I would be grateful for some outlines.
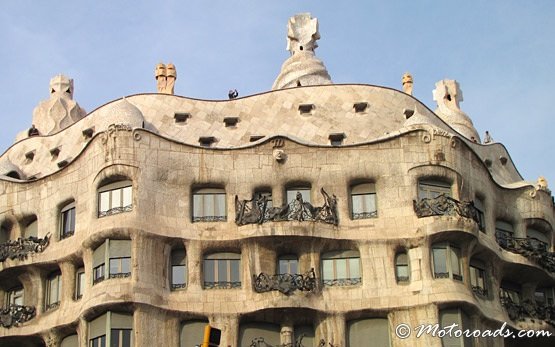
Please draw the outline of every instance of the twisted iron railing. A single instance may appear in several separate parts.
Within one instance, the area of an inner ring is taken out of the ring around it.
[[[548,252],[548,245],[544,242],[535,238],[530,237],[526,238],[517,238],[513,236],[510,233],[498,230],[496,233],[496,240],[500,247],[513,253],[520,254],[533,261],[545,269],[551,272],[555,272],[555,252]]]
[[[452,198],[444,194],[442,194],[434,198],[425,198],[418,201],[413,200],[413,208],[418,218],[421,218],[431,216],[458,216],[471,219],[479,224],[480,222],[479,212],[474,205],[473,201],[464,201],[462,202]]]
[[[304,275],[300,274],[283,274],[269,275],[261,272],[258,276],[253,275],[253,284],[256,292],[261,293],[275,290],[287,295],[293,294],[292,293],[297,290],[302,291],[311,291],[313,292],[317,290],[317,281],[314,269],[312,269]]]
[[[49,245],[50,233],[49,233],[43,238],[39,238],[32,236],[25,238],[19,238],[16,240],[10,240],[0,245],[0,262],[2,262],[9,258],[22,260],[26,259],[29,254],[34,253],[39,253],[43,252],[45,248]]]
[[[129,212],[132,211],[132,205],[126,205],[128,206],[116,207],[115,207],[105,211],[99,211],[98,216],[99,217],[103,217],[117,214],[125,212]]]
[[[324,205],[320,207],[316,207],[309,203],[304,201],[300,192],[297,192],[296,198],[289,203],[281,207],[268,207],[268,197],[259,195],[249,200],[240,200],[236,195],[235,200],[235,206],[236,216],[235,221],[237,225],[256,224],[260,224],[271,221],[317,221],[329,224],[338,225],[337,204],[337,199],[335,195],[329,196],[323,188],[320,191],[324,198]]]
[[[36,311],[35,307],[31,306],[15,305],[10,305],[6,308],[0,309],[0,325],[5,328],[9,328],[13,326],[17,326],[30,320],[35,317]]]
[[[508,297],[500,297],[501,304],[505,309],[510,319],[514,321],[521,321],[527,319],[536,319],[545,321],[551,325],[555,326],[555,306],[546,306],[538,305],[534,302],[530,300],[525,300],[520,304],[515,303]]]
[[[204,289],[227,289],[240,288],[241,286],[241,282],[239,281],[227,281],[209,282],[205,281],[204,284]]]
[[[357,285],[362,283],[362,279],[361,277],[357,277],[355,278],[345,278],[335,279],[323,280],[323,285],[326,286],[352,286]]]

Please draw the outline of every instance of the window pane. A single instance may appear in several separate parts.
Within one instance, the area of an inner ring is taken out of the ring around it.
[[[335,278],[338,279],[343,279],[348,278],[347,273],[347,260],[345,259],[335,259],[335,263],[336,271]]]
[[[100,211],[102,212],[106,211],[110,209],[109,202],[110,197],[109,199],[110,192],[108,191],[109,192],[104,192],[100,193]]]
[[[215,204],[214,215],[217,216],[226,216],[225,198],[225,194],[218,194],[214,196]]]
[[[111,202],[110,208],[121,207],[121,189],[117,189],[110,192],[112,201]]]
[[[287,190],[287,203],[289,203],[296,199],[297,192],[301,193],[302,198],[304,202],[311,202],[310,197],[310,189],[308,188],[292,188]]]
[[[184,265],[175,265],[177,266],[172,266],[172,284],[184,284],[186,283],[185,279],[186,273],[186,269]]]
[[[130,263],[131,258],[122,258],[121,261],[121,272],[124,273],[129,273],[131,272]]]
[[[77,276],[77,294],[76,292],[77,297],[79,297],[83,295],[85,287],[85,281],[84,283],[85,276],[84,278],[85,273],[83,272],[79,272]]]
[[[128,187],[123,188],[123,205],[121,206],[128,206],[132,205],[132,187],[130,186]]]
[[[202,216],[213,216],[214,214],[214,195],[210,194],[205,194],[207,195],[203,195],[203,200],[202,198],[203,206],[203,211]]]
[[[408,266],[406,265],[398,265],[396,268],[396,273],[397,279],[401,279],[404,280],[408,278],[409,276]]]
[[[109,262],[109,274],[115,274],[120,272],[120,259],[110,259]]]
[[[123,330],[122,333],[122,347],[131,347],[131,334],[132,330]]]
[[[360,275],[360,259],[358,258],[350,258],[349,260],[348,258],[349,266],[349,270],[350,274],[349,277],[353,279],[362,277]]]
[[[195,217],[204,215],[203,210],[203,202],[202,195],[197,194],[193,196],[193,216]]]
[[[205,265],[204,270],[204,274],[205,282],[215,282],[215,260],[206,259],[204,263]]]
[[[231,264],[231,277],[230,281],[233,282],[240,282],[240,270],[239,272],[240,265],[240,261],[238,260],[229,260],[229,261]]]
[[[329,259],[325,259],[322,263],[323,273],[323,280],[332,280],[334,279],[333,272],[333,260]]]
[[[433,257],[434,271],[437,278],[437,274],[443,274],[448,273],[446,261],[447,257],[446,249],[444,248],[433,248]]]
[[[453,274],[457,275],[461,275],[460,265],[459,260],[459,250],[455,248],[450,247],[451,267]]]
[[[218,282],[228,282],[229,280],[227,269],[228,265],[228,260],[218,260]]]

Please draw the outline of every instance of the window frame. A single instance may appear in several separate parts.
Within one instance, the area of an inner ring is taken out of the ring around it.
[[[311,196],[312,192],[312,188],[310,184],[299,184],[295,185],[287,186],[285,190],[285,196],[287,204],[289,204],[294,201],[296,200],[296,196],[298,192],[300,192],[302,196],[303,202],[307,202],[311,204],[312,203]]]
[[[434,199],[441,195],[453,198],[453,184],[448,181],[435,178],[423,178],[418,180],[417,189],[418,187],[417,195],[419,201],[426,199]]]
[[[20,286],[17,286],[13,287],[6,292],[6,296],[7,306],[15,305],[18,306],[23,306],[24,304],[24,288],[21,284]],[[16,302],[20,300],[21,304]]]
[[[365,182],[367,183],[362,183],[351,185],[349,193],[350,197],[351,219],[354,220],[374,218],[378,218],[378,207],[377,194],[374,182]],[[370,199],[368,202],[363,198],[361,205],[362,205],[361,212],[355,212],[355,197],[368,197]],[[365,204],[369,204],[368,208],[364,208]],[[371,210],[372,203],[374,206],[374,210]]]
[[[171,251],[170,256],[170,288],[172,291],[177,290],[184,289],[187,287],[188,279],[187,258],[187,254],[184,248],[176,248]],[[183,268],[183,272],[184,276],[182,283],[175,283],[174,268]],[[175,261],[176,255],[174,254],[178,252],[183,252],[182,256],[177,254],[182,259],[179,261]]]
[[[242,284],[242,268],[241,253],[224,252],[220,253],[212,253],[203,257],[203,289],[228,289],[241,288]],[[209,273],[209,266],[207,265],[207,261],[215,261],[212,269],[212,273],[214,281],[207,281]],[[221,261],[225,266],[225,281],[220,281],[220,277]],[[237,278],[234,278],[233,263],[237,263],[238,267]]]
[[[478,227],[479,231],[484,232],[485,234],[486,230],[485,207],[485,200],[478,196],[475,196],[474,206],[476,210],[478,219]]]
[[[125,180],[121,180],[108,184],[102,186],[98,188],[97,192],[98,206],[97,204],[98,218],[105,217],[125,212],[131,212],[133,209],[133,181],[126,179]],[[107,209],[103,209],[103,196],[107,196]],[[130,192],[129,200],[129,204],[125,205],[126,199],[125,192]],[[116,205],[114,198],[119,193],[119,204]],[[130,190],[126,189],[130,188]]]
[[[64,206],[60,211],[60,227],[59,234],[60,240],[73,236],[75,232],[76,216],[76,205],[75,200]],[[67,220],[66,215],[70,215],[70,222],[71,228],[66,228],[67,224],[66,225]]]
[[[48,311],[56,309],[60,306],[62,297],[62,276],[61,271],[57,270],[50,273],[47,278],[46,282],[45,301],[45,311]],[[55,293],[53,293],[53,285],[56,285]]]
[[[323,286],[327,287],[332,286],[354,286],[362,284],[362,265],[360,257],[360,252],[357,250],[341,250],[337,251],[332,251],[321,254],[321,273]],[[326,269],[326,263],[331,262],[331,278],[327,278]],[[351,259],[357,259],[358,261],[357,270],[351,268]],[[340,272],[344,266],[345,272],[345,278],[340,278]],[[358,274],[358,277],[353,277],[350,272],[354,272],[354,275]]]
[[[85,271],[84,267],[81,267],[77,269],[75,277],[75,295],[74,299],[79,301],[82,297],[84,293],[86,286],[86,282]]]
[[[484,265],[482,261],[471,260],[469,267],[470,275],[470,285],[473,292],[479,296],[484,297],[488,297],[488,288],[487,273]]]
[[[462,261],[461,250],[458,246],[448,243],[438,243],[431,246],[431,250],[432,266],[432,272],[434,279],[438,279],[447,278],[456,280],[464,283],[464,278],[462,270]],[[436,259],[434,249],[445,249],[445,267],[448,272],[436,272],[437,266],[441,265]],[[458,273],[454,273],[453,260],[452,255],[455,254],[457,257],[457,264]]]
[[[399,284],[403,284],[410,283],[411,274],[410,263],[410,259],[407,252],[404,249],[403,251],[397,252],[395,256],[395,262],[394,260],[395,270],[395,274],[396,282]],[[406,267],[407,276],[400,276],[399,273],[399,267],[400,267],[402,266]],[[399,260],[401,256],[405,256],[407,261],[403,264],[399,264],[400,260]]]
[[[192,199],[192,223],[203,222],[227,222],[227,194],[225,188],[215,187],[210,188],[200,188],[193,190]],[[221,209],[222,202],[223,204],[223,215],[217,215],[218,211],[216,210]],[[206,211],[208,205],[210,207],[210,211]],[[200,212],[197,216],[197,211]]]
[[[285,255],[280,255],[277,260],[277,274],[281,275],[290,274],[292,275],[300,273],[299,268],[299,264],[298,257],[294,254],[283,254]],[[287,271],[281,271],[282,266],[282,262],[285,267],[286,267]],[[297,271],[292,271],[292,267],[293,265],[296,270]]]

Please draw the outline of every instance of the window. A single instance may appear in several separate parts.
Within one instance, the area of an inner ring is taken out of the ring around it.
[[[193,195],[193,222],[211,222],[226,221],[227,217],[226,198],[226,194],[224,189],[216,188],[204,188],[195,191]]]
[[[174,290],[178,289],[185,288],[187,283],[186,253],[184,249],[176,249],[171,252],[171,289]]]
[[[501,220],[497,220],[495,224],[495,229],[496,233],[495,234],[498,244],[503,248],[507,248],[513,244],[514,232],[512,224]]]
[[[373,218],[377,217],[377,213],[376,194],[375,187],[374,183],[366,183],[353,186],[351,189],[351,199],[352,219],[360,219]]]
[[[535,300],[538,306],[542,307],[547,306],[553,306],[554,304],[555,290],[554,288],[538,288],[535,293]]]
[[[347,322],[347,347],[352,347],[369,346],[369,341],[372,341],[371,346],[388,347],[391,345],[389,327],[389,323],[387,318],[373,318],[369,319],[361,319]]]
[[[222,288],[226,289],[233,288],[237,288],[241,287],[240,254],[234,253],[217,253],[206,256],[204,260],[204,289]]]
[[[24,230],[24,238],[37,237],[38,237],[38,224],[37,217],[33,216],[27,224]]]
[[[300,194],[304,203],[305,202],[311,203],[311,187],[309,186],[297,186],[295,187],[289,187],[286,192],[287,203],[288,202],[289,203],[296,200],[298,194]]]
[[[284,255],[279,257],[278,262],[278,273],[281,274],[298,274],[298,261],[296,256],[294,255]]]
[[[326,286],[341,286],[356,285],[361,283],[360,260],[359,251],[336,251],[334,252],[329,252],[322,255],[322,274],[323,284]]]
[[[133,316],[129,314],[111,312],[109,311],[104,314],[89,322],[89,347],[129,347],[133,346]]]
[[[98,191],[98,217],[103,217],[124,212],[128,212],[132,210],[132,182],[128,180],[120,181],[103,186]]]
[[[460,262],[460,249],[454,246],[447,244],[439,244],[432,247],[433,268],[434,274],[434,278],[452,278],[461,281],[463,280]]]
[[[204,333],[204,327],[210,323],[207,321],[193,320],[191,321],[187,321],[182,323],[180,337],[180,347],[184,347],[201,346],[203,341]]]
[[[73,202],[63,207],[61,211],[60,222],[60,240],[68,237],[74,235],[75,229],[75,202]]]
[[[17,286],[19,287],[12,288],[7,294],[7,301],[8,305],[14,305],[23,306],[24,300],[24,290],[22,286]]]
[[[550,241],[547,235],[540,231],[536,229],[531,228],[527,228],[527,236],[530,242],[530,246],[534,249],[542,251],[546,251],[549,250],[550,246]]]
[[[400,283],[409,282],[410,278],[409,259],[407,253],[405,251],[398,253],[395,257],[395,273],[397,282]]]
[[[247,323],[241,323],[239,330],[239,346],[281,346],[280,331],[281,331],[280,326],[281,325],[263,322],[251,322]],[[262,338],[264,342],[257,343],[256,341],[262,341]]]
[[[57,271],[50,274],[47,279],[46,297],[45,306],[45,310],[49,310],[54,309],[59,307],[61,298],[61,288],[62,284],[61,279],[61,272]]]
[[[520,305],[521,301],[521,289],[519,285],[511,282],[505,281],[504,280],[501,284],[500,289],[500,296],[501,300],[515,304]]]
[[[483,200],[478,197],[477,196],[474,202],[474,205],[476,209],[478,220],[478,226],[480,231],[485,232],[486,228],[485,219],[485,215],[484,213],[485,209]]]
[[[443,329],[452,325],[455,324],[455,327],[453,331],[458,330],[463,331],[471,327],[470,321],[468,317],[462,310],[458,309],[444,309],[439,311],[439,326]],[[469,347],[473,346],[472,337],[467,337],[463,334],[462,336],[458,336],[458,338],[456,334],[446,334],[441,337],[442,341],[442,346],[449,347]]]
[[[95,250],[93,254],[93,285],[102,281],[107,278],[125,278],[131,276],[131,240],[113,240],[107,239],[104,243]],[[106,263],[108,263],[108,271],[106,274]]]
[[[79,342],[77,333],[66,337],[61,341],[60,347],[79,347]]]
[[[76,273],[76,282],[75,295],[75,299],[78,300],[83,296],[85,289],[85,284],[86,286],[85,279],[85,273],[84,268],[79,268]]]
[[[450,197],[452,196],[451,189],[451,185],[445,182],[433,180],[420,180],[418,186],[418,196],[419,200],[426,199],[434,199],[441,195],[444,195]]]
[[[472,289],[475,294],[485,297],[487,297],[488,293],[486,285],[486,277],[485,266],[483,262],[476,260],[472,260],[470,263],[470,280]]]

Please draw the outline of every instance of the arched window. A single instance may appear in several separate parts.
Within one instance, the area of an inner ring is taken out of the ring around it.
[[[133,315],[108,311],[104,314],[89,322],[89,347],[104,347],[108,346],[113,347],[129,347],[133,346]]]
[[[227,217],[226,196],[225,190],[221,188],[203,188],[194,191],[193,196],[193,222],[213,222],[226,221]]]
[[[372,318],[368,319],[364,319],[349,321],[347,324],[347,347],[353,347],[368,346],[370,340],[372,346],[390,346],[391,344],[390,340],[389,323],[387,318]]]
[[[187,284],[187,278],[186,257],[186,253],[184,249],[174,249],[171,253],[171,289],[174,290],[185,288]]]
[[[103,186],[98,189],[98,217],[102,217],[125,212],[131,211],[133,207],[132,190],[132,181],[128,180],[124,180],[111,183]]]
[[[397,283],[405,283],[410,281],[410,276],[409,259],[405,250],[396,254],[395,259],[395,272]]]
[[[60,240],[74,235],[75,229],[75,202],[73,201],[66,205],[61,209],[60,216]]]
[[[450,278],[462,281],[463,279],[460,261],[461,257],[459,248],[450,244],[442,243],[433,245],[432,250],[433,269],[434,273],[434,278]]]
[[[441,195],[446,195],[444,196],[452,197],[451,184],[446,182],[437,180],[429,179],[423,179],[419,180],[418,187],[418,196],[419,200],[426,199],[434,199]]]
[[[361,283],[360,258],[359,252],[355,250],[347,250],[343,251],[339,251],[329,252],[322,255],[322,278],[324,286],[341,286],[356,285]]]
[[[239,253],[216,253],[205,256],[204,261],[204,289],[214,289],[221,288],[225,289],[236,288],[241,288],[241,262]]]
[[[279,257],[278,262],[278,273],[281,274],[298,274],[298,260],[296,255],[288,254],[290,255],[283,255]]]
[[[377,206],[375,184],[373,183],[366,183],[357,185],[351,187],[351,206],[352,214],[351,212],[352,219],[360,219],[373,218],[377,217]]]

